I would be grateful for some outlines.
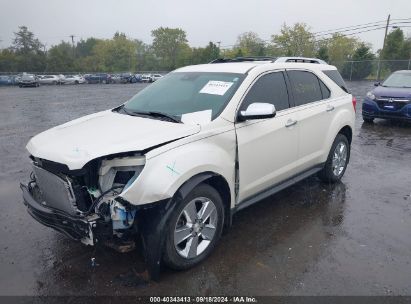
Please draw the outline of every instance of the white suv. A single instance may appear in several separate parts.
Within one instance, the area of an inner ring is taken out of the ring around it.
[[[346,91],[344,83],[335,67],[325,64],[320,64],[244,59],[238,61],[222,62],[180,68],[160,79],[117,108],[89,115],[50,129],[32,138],[26,147],[31,155],[33,170],[30,182],[21,186],[28,211],[36,220],[86,244],[104,243],[120,251],[132,250],[137,235],[142,237],[147,266],[153,278],[158,277],[161,261],[175,269],[186,269],[205,259],[216,246],[224,227],[229,227],[234,213],[315,173],[325,182],[335,182],[341,179],[348,164],[355,117],[355,99]]]

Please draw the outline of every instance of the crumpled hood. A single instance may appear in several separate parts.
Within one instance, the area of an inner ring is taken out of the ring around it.
[[[200,131],[200,126],[175,123],[147,118],[125,115],[113,112],[110,110],[97,113],[80,118],[50,129],[35,136],[30,140],[26,147],[33,156],[56,162],[65,164],[71,169],[80,169],[89,161],[99,157],[122,152],[139,151],[164,143],[194,134]]]
[[[373,90],[373,94],[378,97],[385,97],[400,98],[404,98],[411,99],[411,88],[398,88],[388,87],[378,86]]]

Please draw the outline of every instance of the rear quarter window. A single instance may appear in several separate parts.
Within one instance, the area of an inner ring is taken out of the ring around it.
[[[349,93],[349,91],[342,77],[338,71],[336,70],[323,70],[324,75],[325,74],[335,83],[346,92]]]

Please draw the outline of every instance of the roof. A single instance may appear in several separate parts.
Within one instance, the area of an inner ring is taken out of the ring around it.
[[[336,68],[331,65],[319,63],[314,64],[312,63],[288,62],[281,62],[259,61],[252,61],[248,62],[237,62],[217,63],[194,65],[188,66],[180,68],[173,72],[216,72],[235,73],[244,74],[248,72],[252,69],[256,67],[269,66],[274,69],[277,68],[283,69],[290,68],[314,69],[325,70],[335,70]]]
[[[236,73],[245,74],[251,69],[260,64],[265,64],[268,62],[259,62],[253,61],[255,62],[232,62],[228,63],[208,64],[204,64],[188,66],[177,69],[175,72],[217,72]]]

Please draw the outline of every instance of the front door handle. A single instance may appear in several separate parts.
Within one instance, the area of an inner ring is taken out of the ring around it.
[[[326,110],[328,112],[330,112],[334,110],[334,106],[330,105],[327,105]]]
[[[297,124],[297,120],[288,119],[286,123],[285,127],[290,127]]]

